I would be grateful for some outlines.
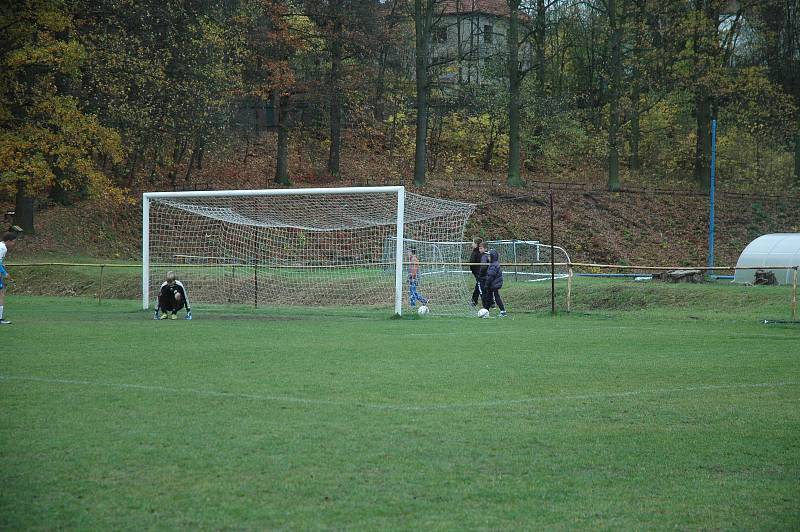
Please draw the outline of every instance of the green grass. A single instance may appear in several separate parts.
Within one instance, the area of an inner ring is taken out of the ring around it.
[[[194,321],[154,321],[133,302],[9,295],[5,304],[14,324],[0,328],[0,523],[1,529],[275,529],[762,529],[798,529],[800,515],[800,325],[761,325],[760,317],[787,317],[787,290],[742,291],[726,286],[676,286],[588,283],[582,289],[611,301],[595,312],[586,300],[581,312],[550,317],[545,312],[514,313],[512,309],[540,305],[543,287],[511,285],[506,294],[513,315],[506,319],[388,319],[388,314],[305,312],[296,309],[196,308]],[[635,311],[617,310],[638,297],[628,286],[660,300]]]

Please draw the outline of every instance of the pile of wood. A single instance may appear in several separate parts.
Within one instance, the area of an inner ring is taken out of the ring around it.
[[[777,284],[777,281],[774,272],[770,271],[765,271],[759,270],[755,272],[754,285],[773,285]]]
[[[699,283],[705,281],[705,275],[703,271],[694,269],[687,270],[679,270],[667,271],[654,274],[652,275],[654,280],[658,279],[666,282],[679,283],[683,282],[688,283]]]

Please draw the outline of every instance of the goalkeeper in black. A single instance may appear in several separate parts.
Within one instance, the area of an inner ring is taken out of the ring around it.
[[[192,316],[186,288],[182,282],[176,279],[176,275],[173,271],[169,271],[166,275],[165,281],[161,285],[158,295],[158,301],[154,316],[154,319],[177,319],[177,311],[185,308],[187,313],[185,319],[191,320]]]

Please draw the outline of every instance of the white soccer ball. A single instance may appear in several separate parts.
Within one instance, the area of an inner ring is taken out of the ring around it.
[[[489,314],[489,310],[485,308],[481,308],[478,312],[478,317],[481,318],[487,318]]]
[[[427,306],[423,305],[418,308],[417,313],[421,316],[427,315],[429,313],[429,309]]]

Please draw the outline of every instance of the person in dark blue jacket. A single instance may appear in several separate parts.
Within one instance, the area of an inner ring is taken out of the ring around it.
[[[500,310],[500,316],[503,317],[507,315],[505,307],[499,292],[503,285],[503,275],[499,260],[499,253],[494,249],[490,249],[488,253],[490,262],[486,274],[484,289],[483,307],[488,311],[494,302]]]

